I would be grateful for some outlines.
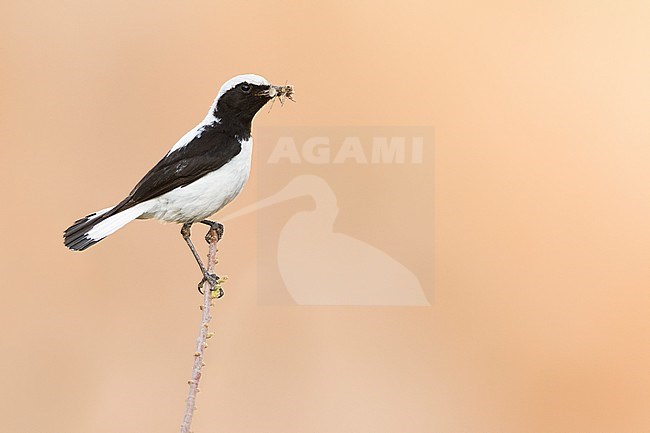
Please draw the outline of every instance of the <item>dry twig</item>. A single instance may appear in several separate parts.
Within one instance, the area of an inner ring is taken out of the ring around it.
[[[199,383],[204,363],[204,352],[207,347],[207,339],[213,335],[209,331],[209,323],[211,319],[210,310],[213,305],[212,301],[221,290],[220,284],[223,280],[219,279],[213,287],[210,281],[206,281],[206,285],[203,292],[203,302],[200,308],[202,312],[200,330],[197,340],[191,379],[188,381],[189,387],[189,391],[186,403],[185,413],[181,427],[181,433],[190,433],[190,428],[194,411],[196,410],[196,397],[199,390]],[[208,259],[207,269],[210,274],[214,274],[217,261],[217,244],[220,239],[221,235],[215,228],[211,228],[206,238],[209,244]]]

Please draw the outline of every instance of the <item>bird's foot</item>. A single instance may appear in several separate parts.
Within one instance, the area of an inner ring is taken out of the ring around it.
[[[209,284],[211,292],[218,292],[215,298],[221,298],[224,294],[223,290],[218,283],[219,283],[220,277],[215,274],[211,274],[206,272],[198,285],[198,289],[199,293],[204,294],[203,289],[205,282]]]
[[[210,230],[208,232],[205,237],[207,243],[210,243],[212,241],[211,234],[212,229],[216,232],[217,236],[217,241],[220,241],[222,239],[224,231],[224,227],[221,223],[212,221],[210,220],[203,220],[199,222],[201,223],[210,226]]]

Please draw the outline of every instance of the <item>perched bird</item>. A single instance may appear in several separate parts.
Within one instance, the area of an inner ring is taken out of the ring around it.
[[[158,163],[143,177],[126,198],[114,206],[95,212],[77,221],[64,232],[64,245],[70,249],[80,251],[85,250],[135,219],[155,219],[183,224],[181,233],[193,254],[203,274],[199,289],[206,280],[215,281],[216,276],[208,273],[190,239],[190,229],[193,223],[200,222],[216,229],[220,236],[223,230],[221,225],[206,219],[229,203],[239,194],[249,177],[252,151],[251,126],[254,115],[270,100],[278,98],[282,101],[286,98],[292,99],[293,86],[274,86],[261,76],[249,74],[236,76],[223,84],[206,117],[195,127],[184,135]]]

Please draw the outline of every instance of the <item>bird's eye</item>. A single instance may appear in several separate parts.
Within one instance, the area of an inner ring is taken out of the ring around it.
[[[248,94],[252,90],[252,86],[251,85],[247,83],[243,83],[240,88],[242,92]]]

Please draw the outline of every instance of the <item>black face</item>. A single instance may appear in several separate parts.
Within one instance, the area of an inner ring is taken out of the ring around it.
[[[232,121],[238,119],[244,122],[251,122],[255,114],[272,98],[269,94],[270,85],[263,85],[253,84],[246,82],[242,82],[224,93],[218,100],[216,108],[215,116],[223,120],[228,120]]]

